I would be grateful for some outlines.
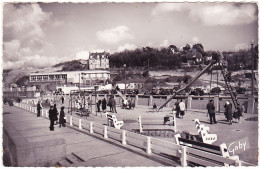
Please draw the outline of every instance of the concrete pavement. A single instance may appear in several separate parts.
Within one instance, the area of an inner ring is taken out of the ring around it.
[[[39,141],[46,141],[57,138],[61,138],[65,139],[66,147],[66,155],[68,158],[73,154],[80,159],[78,163],[70,163],[64,164],[63,160],[60,162],[67,166],[83,166],[92,167],[96,166],[101,167],[105,166],[116,167],[122,167],[129,166],[133,167],[138,166],[164,166],[163,164],[147,158],[138,154],[132,152],[125,149],[101,140],[73,129],[68,127],[63,127],[59,128],[58,125],[55,125],[55,131],[49,131],[49,120],[42,117],[36,117],[36,114],[15,107],[11,107],[4,105],[3,108],[3,114],[4,128],[6,124],[11,125],[16,128],[21,135],[31,143]],[[50,167],[56,164],[48,164]]]

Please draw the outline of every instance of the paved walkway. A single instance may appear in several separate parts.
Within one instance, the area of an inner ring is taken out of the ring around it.
[[[138,166],[147,166],[145,167],[154,166],[163,166],[163,164],[152,160],[138,154],[132,152],[125,149],[101,140],[68,127],[59,128],[58,125],[55,125],[55,131],[49,131],[49,120],[42,117],[36,117],[36,114],[31,113],[25,110],[20,109],[15,107],[11,107],[4,105],[3,108],[3,119],[4,123],[10,123],[30,142],[38,141],[47,140],[55,138],[64,138],[66,141],[66,154],[69,155],[73,152],[75,154],[83,160],[81,163],[76,164],[76,166],[87,166],[96,167],[94,166],[102,167],[106,166],[115,167],[124,167],[129,166],[133,167]]]

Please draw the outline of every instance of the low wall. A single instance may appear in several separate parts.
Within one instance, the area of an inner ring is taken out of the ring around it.
[[[54,166],[56,162],[65,157],[66,153],[66,144],[65,139],[62,138],[58,139],[54,139],[46,141],[30,142],[24,137],[23,137],[19,131],[12,126],[12,123],[8,122],[5,121],[3,127],[3,144],[5,148],[5,154],[9,160],[9,162],[8,162],[10,166],[19,167],[39,167]]]

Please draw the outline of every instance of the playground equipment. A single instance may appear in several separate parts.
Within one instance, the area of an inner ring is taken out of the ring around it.
[[[203,143],[211,144],[216,141],[217,141],[217,135],[215,134],[210,134],[210,132],[208,131],[210,131],[209,127],[207,127],[201,124],[200,123],[198,119],[193,120],[195,121],[195,125],[198,133],[202,139]]]
[[[115,127],[116,129],[120,129],[124,124],[124,122],[122,121],[118,121],[115,115],[109,115],[107,112],[106,114],[107,122],[108,126]]]
[[[234,88],[231,86],[230,81],[229,73],[224,64],[223,57],[222,53],[214,53],[212,57],[212,59],[210,63],[199,73],[186,85],[178,90],[168,99],[167,99],[165,103],[161,105],[157,111],[158,111],[167,105],[171,100],[175,98],[175,96],[189,87],[203,74],[208,70],[214,65],[220,66],[221,71],[225,81],[225,83],[227,87],[229,93],[233,102],[235,109],[238,109],[238,101]]]
[[[89,90],[71,90],[70,92],[70,96],[68,112],[70,114],[72,114],[73,111],[79,111],[81,116],[85,115],[88,116],[92,111],[92,95]],[[87,96],[87,100],[86,98]]]

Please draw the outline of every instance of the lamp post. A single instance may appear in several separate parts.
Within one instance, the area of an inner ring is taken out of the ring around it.
[[[124,93],[126,97],[126,64],[123,65],[124,69],[124,73],[125,79],[124,80],[125,86]]]
[[[253,49],[254,45],[254,41],[252,39],[251,44],[251,67],[252,65],[251,69],[251,73],[252,73],[251,77],[251,81],[252,95],[252,115],[254,112],[254,50],[253,52],[254,48]]]

